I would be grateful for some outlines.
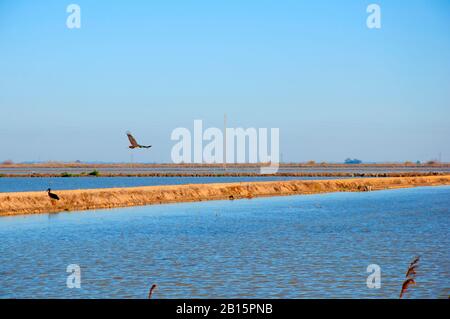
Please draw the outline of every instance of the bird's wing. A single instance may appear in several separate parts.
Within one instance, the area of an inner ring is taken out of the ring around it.
[[[137,142],[133,136],[132,136],[130,132],[128,132],[126,133],[130,142],[132,146],[138,147],[139,146]]]

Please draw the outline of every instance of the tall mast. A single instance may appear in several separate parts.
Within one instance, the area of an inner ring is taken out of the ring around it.
[[[226,166],[227,156],[226,152],[227,148],[227,139],[226,135],[227,121],[227,116],[225,112],[224,117],[224,121],[223,146],[223,166],[226,171]]]

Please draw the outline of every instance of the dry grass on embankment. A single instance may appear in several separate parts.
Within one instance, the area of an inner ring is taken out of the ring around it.
[[[236,199],[269,196],[280,196],[336,192],[353,192],[426,186],[450,185],[450,175],[443,176],[415,177],[383,178],[367,178],[339,180],[306,180],[262,182],[199,184],[121,188],[56,191],[62,200],[56,202],[52,201],[45,192],[0,193],[0,216],[26,214],[46,213],[66,211],[98,209],[168,203],[229,199]]]

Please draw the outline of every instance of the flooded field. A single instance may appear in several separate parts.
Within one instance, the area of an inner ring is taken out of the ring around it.
[[[14,166],[0,166],[0,174],[14,174],[19,175],[42,174],[60,174],[64,173],[75,174],[79,174],[97,170],[104,174],[152,174],[156,173],[163,174],[231,174],[239,173],[244,174],[259,174],[261,168],[257,165],[248,166],[230,165],[226,169],[222,166],[218,166],[196,165],[190,166],[139,164],[133,165],[117,164],[81,165],[79,166],[73,165],[39,166],[28,166],[24,165]],[[298,173],[310,174],[315,173],[328,173],[332,174],[347,173],[361,174],[394,173],[427,173],[431,172],[450,173],[450,166],[445,164],[430,166],[425,165],[421,166],[383,165],[315,165],[310,166],[306,165],[293,165],[281,164],[279,168],[278,172],[287,174]]]
[[[159,284],[153,298],[398,298],[405,271],[412,257],[420,254],[421,260],[415,286],[408,291],[406,298],[447,298],[450,291],[450,235],[450,186],[358,193],[340,193],[317,195],[264,198],[234,201],[219,201],[162,205],[73,213],[49,214],[0,218],[0,298],[145,298],[151,283]],[[367,267],[370,263],[381,266],[381,289],[370,289],[366,287]],[[66,269],[70,263],[81,266],[81,289],[69,289],[66,285],[67,276]]]
[[[73,177],[67,178],[57,177],[22,177],[0,178],[0,192],[44,191],[48,188],[56,190],[91,189],[100,188],[131,187],[144,186],[169,185],[192,184],[226,183],[237,182],[268,181],[301,180],[338,179],[335,177],[301,177],[279,176],[235,177],[229,176],[224,176],[220,177]]]

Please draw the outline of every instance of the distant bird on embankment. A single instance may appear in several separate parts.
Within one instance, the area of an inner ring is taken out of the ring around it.
[[[52,193],[50,188],[48,188],[47,191],[49,197],[54,200],[60,200],[59,196],[57,195],[58,194]]]
[[[131,145],[129,147],[130,149],[139,148],[149,148],[153,146],[149,145],[147,146],[138,144],[135,138],[132,136],[131,132],[127,131],[126,133],[128,137],[129,141]]]

